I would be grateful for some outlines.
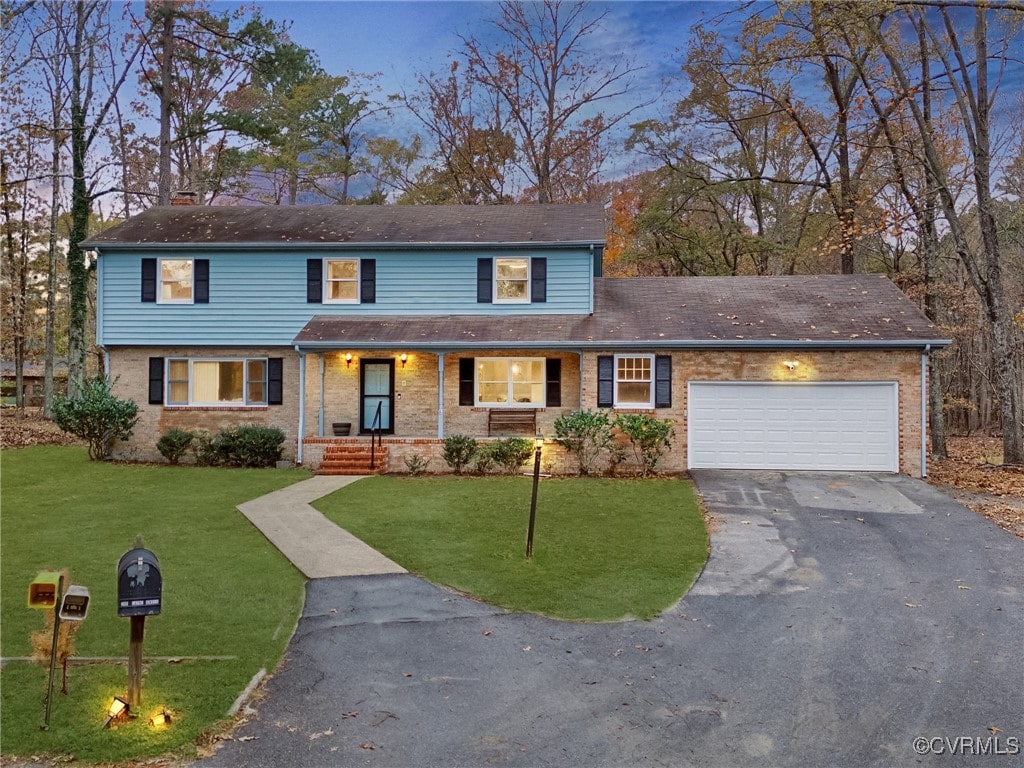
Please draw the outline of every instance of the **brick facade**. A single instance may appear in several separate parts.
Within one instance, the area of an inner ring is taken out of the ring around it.
[[[672,352],[672,407],[652,409],[646,412],[675,422],[675,440],[659,468],[671,472],[686,470],[686,431],[687,385],[688,381],[761,381],[766,382],[847,381],[898,382],[899,409],[899,470],[903,473],[919,477],[921,456],[920,389],[920,352],[916,350],[772,351],[681,350]],[[408,351],[404,367],[398,358],[402,350],[355,350],[348,362],[344,350],[305,355],[306,392],[304,464],[315,468],[319,464],[325,439],[332,439],[332,423],[349,422],[354,440],[359,428],[359,373],[361,360],[395,360],[394,436],[388,436],[390,471],[405,472],[404,458],[416,453],[430,461],[429,471],[445,471],[438,438],[438,354]],[[174,408],[147,404],[149,357],[200,356],[195,348],[165,348],[110,349],[110,374],[119,378],[114,393],[137,401],[141,417],[132,440],[117,445],[115,457],[142,460],[161,460],[154,446],[159,436],[171,428],[216,430],[229,425],[254,424],[277,426],[286,433],[285,458],[295,460],[299,410],[299,357],[292,348],[203,349],[202,358],[281,357],[284,361],[284,405],[252,408]],[[581,377],[579,353],[512,349],[499,352],[478,352],[477,357],[558,357],[561,361],[561,407],[537,409],[537,430],[550,437],[555,419],[564,412],[597,408],[597,356],[615,351],[585,351]],[[459,359],[475,355],[451,352],[444,355],[444,435],[465,434],[480,437],[487,436],[488,409],[459,405]],[[560,448],[549,442],[544,449],[543,464],[545,472],[570,472],[576,469]],[[800,366],[791,372],[782,361],[797,358]],[[638,354],[655,352],[639,348],[629,351]]]

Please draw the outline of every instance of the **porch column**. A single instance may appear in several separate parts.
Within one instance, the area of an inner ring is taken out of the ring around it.
[[[437,433],[438,439],[444,439],[444,396],[443,392],[444,380],[444,366],[445,354],[439,351],[438,356],[438,426]]]
[[[318,422],[318,436],[323,437],[325,433],[325,372],[325,353],[321,351],[318,355],[319,359],[319,399]]]

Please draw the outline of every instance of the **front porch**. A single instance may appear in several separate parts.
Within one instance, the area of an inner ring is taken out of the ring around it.
[[[443,438],[453,435],[469,435],[480,439],[553,433],[554,421],[564,412],[580,409],[581,353],[573,351],[504,350],[431,352],[400,349],[333,349],[303,353],[301,367],[303,400],[300,411],[300,460],[305,466],[318,467],[328,459],[328,454],[363,453],[362,446],[370,446],[370,435],[378,433],[386,454],[385,471],[405,471],[404,458],[418,452],[430,461],[430,472],[447,470],[439,454]]]

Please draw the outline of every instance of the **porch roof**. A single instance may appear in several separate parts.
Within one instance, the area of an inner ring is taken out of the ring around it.
[[[293,340],[299,348],[326,349],[386,347],[455,349],[494,348],[632,348],[837,347],[936,347],[949,345],[935,325],[888,279],[878,275],[824,276],[636,278],[595,278],[595,309],[592,315],[543,314],[428,316],[370,316],[318,315],[312,318]]]

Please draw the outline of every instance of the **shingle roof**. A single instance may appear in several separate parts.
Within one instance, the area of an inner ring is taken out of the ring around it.
[[[190,245],[237,244],[392,244],[397,246],[419,244],[498,243],[604,243],[605,231],[603,206],[595,204],[564,205],[440,206],[266,206],[256,207],[168,206],[151,208],[117,226],[94,235],[83,243],[87,247],[184,244]]]
[[[888,278],[872,275],[845,276],[608,278],[595,279],[595,306],[593,315],[538,314],[425,317],[393,316],[363,317],[315,315],[294,340],[301,346],[331,346],[482,347],[515,346],[523,347],[706,346],[710,347],[788,345],[851,346],[902,346],[945,345],[940,331]]]

